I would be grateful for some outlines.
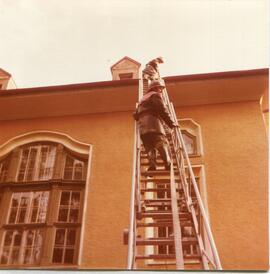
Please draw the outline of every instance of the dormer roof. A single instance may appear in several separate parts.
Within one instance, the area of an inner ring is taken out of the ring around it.
[[[0,68],[0,77],[3,78],[10,78],[11,76],[11,74],[4,70],[5,69]]]
[[[122,62],[124,61],[128,61],[135,64],[138,68],[142,65],[141,64],[133,59],[127,56],[124,57],[117,62],[113,65],[111,66],[111,70],[114,68]]]

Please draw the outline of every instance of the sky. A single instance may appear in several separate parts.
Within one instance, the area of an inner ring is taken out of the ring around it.
[[[144,65],[155,57],[162,56],[165,62],[160,66],[161,76],[167,76],[264,68],[269,67],[269,7],[268,0],[139,0],[133,1],[123,0],[0,0],[0,67],[11,74],[18,88],[104,81],[112,80],[110,67],[126,55]]]

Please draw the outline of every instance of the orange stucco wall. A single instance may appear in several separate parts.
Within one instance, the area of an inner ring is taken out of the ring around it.
[[[204,159],[206,174],[206,182],[210,220],[223,268],[229,270],[259,270],[268,269],[268,173],[267,139],[259,103],[259,102],[234,103],[187,107],[176,110],[179,118],[192,118],[201,125],[204,150]]]
[[[191,118],[201,125],[204,150],[204,161],[206,172],[206,182],[209,213],[214,236],[224,269],[247,270],[254,269],[259,270],[268,268],[268,226],[267,203],[268,199],[267,178],[267,141],[260,109],[259,102],[234,103],[184,107],[177,109],[178,118]],[[133,151],[134,123],[130,112],[119,112],[106,114],[73,116],[25,120],[7,121],[0,121],[0,145],[12,138],[21,134],[37,130],[46,130],[55,131],[67,134],[79,141],[92,144],[93,149],[84,236],[81,268],[126,268],[127,246],[123,246],[122,237],[123,229],[129,227],[129,215]]]

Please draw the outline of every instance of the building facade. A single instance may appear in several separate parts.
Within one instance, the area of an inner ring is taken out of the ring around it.
[[[83,269],[126,269],[127,246],[123,244],[123,230],[129,227],[129,220],[134,138],[134,121],[132,116],[138,97],[140,64],[126,56],[112,67],[113,81],[21,89],[7,89],[7,83],[0,91],[0,268]],[[209,218],[212,230],[224,270],[268,270],[268,179],[267,132],[268,108],[266,99],[268,92],[268,69],[165,77],[167,91],[176,111],[193,167],[199,183],[200,190]],[[159,264],[152,263],[142,268],[151,269],[168,269],[166,262]]]

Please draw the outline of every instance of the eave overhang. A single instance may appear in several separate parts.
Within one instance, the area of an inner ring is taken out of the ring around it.
[[[49,117],[86,114],[101,113],[121,111],[128,111],[135,108],[135,104],[138,98],[138,79],[127,79],[129,80],[124,80],[89,83],[58,86],[43,87],[22,89],[6,90],[0,92],[0,120],[30,119],[32,118]]]
[[[139,79],[129,79],[125,80],[119,80],[89,83],[67,85],[43,87],[8,90],[0,90],[0,120],[30,119],[32,118],[62,116],[113,112],[124,111],[133,111],[138,100]],[[164,77],[169,95],[170,99],[176,107],[207,104],[223,103],[259,100],[261,96],[268,88],[268,69],[258,69],[254,70],[226,72]]]
[[[268,83],[269,69],[254,69],[256,70],[235,71],[201,74],[177,76],[172,76],[164,78],[170,99],[174,104],[175,107],[210,104],[225,103],[248,101],[259,101],[265,90],[268,90]]]

